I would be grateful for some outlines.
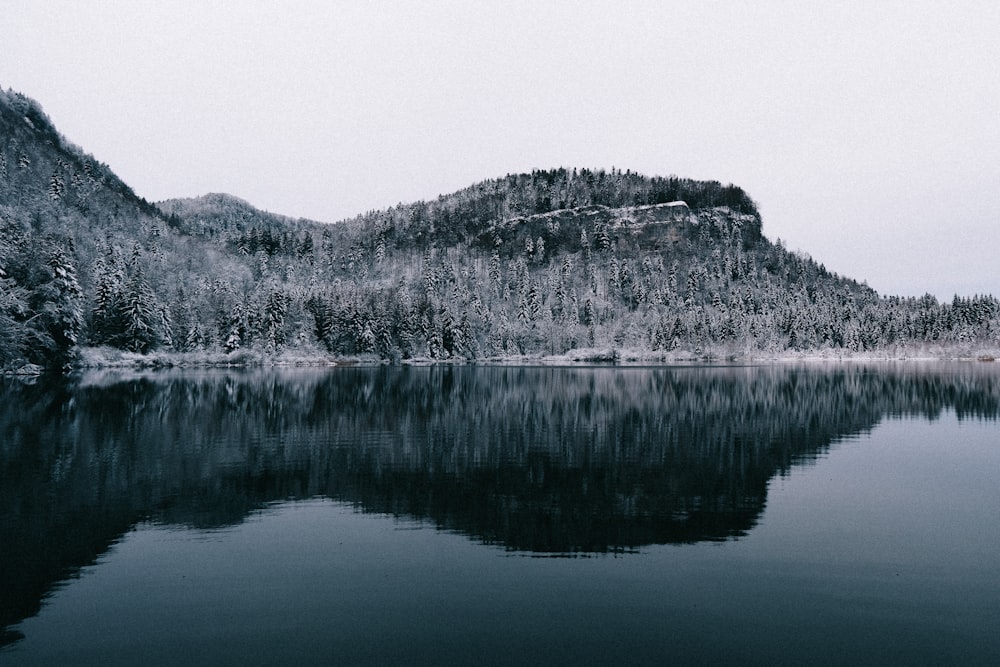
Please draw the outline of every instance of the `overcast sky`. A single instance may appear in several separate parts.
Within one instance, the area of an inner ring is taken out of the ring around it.
[[[369,210],[436,196],[506,173],[561,166],[622,169],[736,183],[759,203],[766,235],[888,295],[1000,293],[1000,3],[994,2],[553,2],[222,2],[1,0],[0,85],[37,99],[65,137],[99,158],[149,201],[219,192],[235,194],[268,211],[332,222]]]

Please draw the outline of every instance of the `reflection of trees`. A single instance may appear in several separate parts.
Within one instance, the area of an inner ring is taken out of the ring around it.
[[[415,517],[492,544],[539,552],[605,551],[736,536],[752,528],[764,506],[768,480],[799,461],[815,457],[837,439],[872,427],[885,415],[937,415],[949,408],[961,417],[996,418],[1000,410],[1000,376],[983,365],[933,370],[912,367],[758,368],[357,368],[331,372],[163,374],[118,380],[94,377],[67,386],[0,384],[0,529],[0,627],[33,614],[51,585],[100,555],[135,522],[145,519],[203,527],[233,524],[270,501],[323,495],[355,503],[364,510]]]

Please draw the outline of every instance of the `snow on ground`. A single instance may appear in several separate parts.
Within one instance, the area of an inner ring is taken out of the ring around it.
[[[919,348],[896,348],[878,351],[854,352],[837,349],[765,352],[759,351],[696,351],[685,349],[670,351],[611,347],[577,348],[561,354],[533,354],[476,359],[454,358],[445,360],[422,357],[402,360],[400,364],[413,366],[474,364],[481,365],[643,365],[748,364],[815,362],[941,361],[962,360],[992,362],[1000,358],[1000,348],[974,348],[967,346],[927,346]],[[150,369],[180,367],[225,368],[252,367],[329,366],[371,366],[391,363],[372,355],[339,357],[312,350],[271,353],[242,350],[229,354],[218,352],[159,352],[139,354],[106,347],[82,348],[77,367],[83,369]]]

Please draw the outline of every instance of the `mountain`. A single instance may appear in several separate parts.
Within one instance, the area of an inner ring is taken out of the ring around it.
[[[249,232],[252,228],[267,229],[279,233],[290,231],[315,231],[321,228],[320,223],[303,219],[296,219],[259,210],[244,200],[231,195],[219,193],[212,193],[196,198],[176,199],[160,202],[156,207],[166,217],[169,224],[183,234],[208,238]]]
[[[673,177],[649,177],[631,172],[559,168],[488,180],[434,200],[401,205],[330,224],[267,213],[224,193],[152,204],[140,198],[105,166],[63,138],[37,103],[15,92],[0,93],[0,368],[73,365],[81,346],[102,346],[141,353],[262,354],[369,356],[393,360],[498,358],[556,354],[613,358],[624,348],[647,358],[738,357],[812,351],[834,354],[993,354],[1000,346],[1000,303],[990,295],[941,303],[929,295],[919,299],[888,298],[766,238],[755,202],[738,186]]]

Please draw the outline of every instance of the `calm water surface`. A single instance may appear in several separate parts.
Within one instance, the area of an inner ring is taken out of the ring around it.
[[[0,380],[0,661],[12,665],[475,663],[1000,664],[1000,369],[993,364],[728,368],[398,368],[92,375],[57,383]]]

